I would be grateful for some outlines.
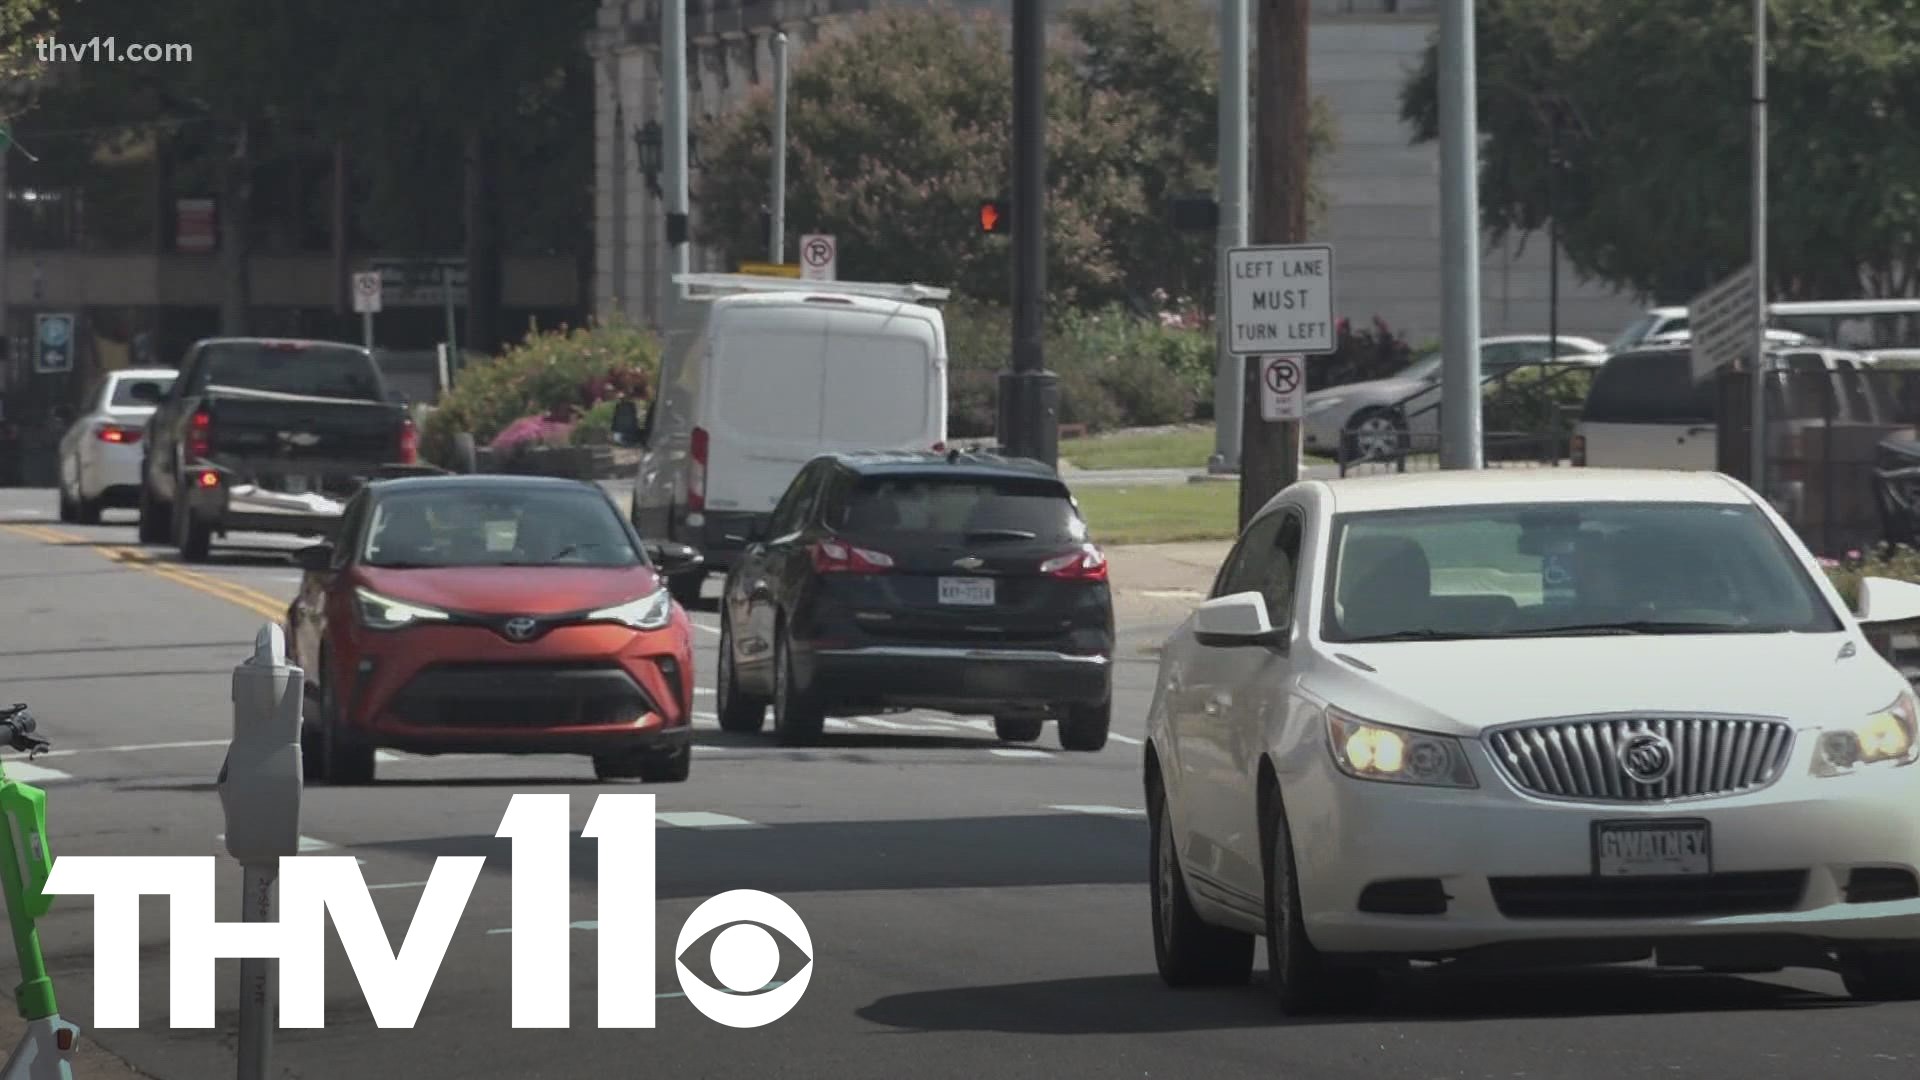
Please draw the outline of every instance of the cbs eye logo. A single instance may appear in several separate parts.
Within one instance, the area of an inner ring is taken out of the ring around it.
[[[734,890],[711,897],[696,908],[683,925],[675,947],[675,964],[680,985],[688,1001],[711,1020],[737,1029],[765,1026],[789,1013],[804,995],[814,969],[812,939],[802,919],[787,903],[770,894],[754,890]],[[711,974],[711,980],[695,973],[701,967]],[[791,966],[794,972],[782,978],[780,973]]]

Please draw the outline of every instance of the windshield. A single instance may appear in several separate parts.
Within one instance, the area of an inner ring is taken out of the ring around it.
[[[445,487],[390,493],[376,502],[359,557],[365,565],[392,568],[518,566],[631,567],[645,561],[606,498],[590,490],[478,489]]]
[[[198,381],[200,387],[213,385],[297,395],[369,401],[384,401],[378,370],[367,353],[349,346],[324,344],[297,346],[250,343],[217,343],[206,347]]]
[[[175,380],[173,375],[133,378],[122,378],[115,381],[112,395],[108,403],[111,407],[151,407],[155,402],[141,400],[135,396],[135,389],[143,384],[150,384],[156,388],[158,396],[164,396]]]
[[[1608,344],[1606,351],[1610,353],[1628,349],[1644,340],[1655,325],[1660,322],[1660,315],[1647,313],[1634,320]]]
[[[1412,363],[1392,378],[1411,380],[1425,380],[1437,376],[1443,363],[1443,357],[1435,354]]]
[[[1330,642],[1432,638],[1480,638],[1628,633],[1829,633],[1842,626],[1787,543],[1755,506],[1700,503],[1602,503],[1415,509],[1336,516],[1323,637]]]
[[[1064,487],[1055,481],[1019,478],[937,477],[913,476],[868,479],[860,484],[827,524],[850,535],[931,536],[958,541],[1002,538],[1012,541],[1035,540],[1078,543],[1086,540],[1086,527]]]

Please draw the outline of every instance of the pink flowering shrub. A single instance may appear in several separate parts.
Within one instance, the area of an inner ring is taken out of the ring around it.
[[[540,446],[563,446],[569,443],[573,424],[554,420],[549,416],[534,415],[521,418],[508,425],[490,442],[489,447],[497,454],[509,454],[524,448]]]

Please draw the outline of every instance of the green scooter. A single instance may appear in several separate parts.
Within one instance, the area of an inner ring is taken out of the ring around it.
[[[19,1014],[28,1023],[23,1038],[0,1069],[0,1080],[73,1080],[72,1059],[78,1043],[79,1028],[60,1017],[35,923],[50,910],[52,898],[43,891],[54,860],[46,834],[46,794],[42,789],[7,778],[0,769],[0,810],[8,827],[0,830],[0,882],[22,978],[16,992]],[[0,741],[32,758],[49,746],[49,741],[34,734],[36,723],[23,704],[0,708]]]

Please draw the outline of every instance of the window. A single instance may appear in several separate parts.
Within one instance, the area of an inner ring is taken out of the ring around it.
[[[1265,600],[1270,623],[1277,628],[1288,624],[1291,616],[1302,534],[1302,522],[1297,510],[1282,508],[1251,524],[1223,567],[1212,594],[1213,598],[1249,592],[1260,593]]]
[[[1602,633],[1830,633],[1841,626],[1790,547],[1757,508],[1745,505],[1698,503],[1581,503],[1538,506],[1448,507],[1342,515],[1336,522],[1323,635],[1331,643],[1428,637],[1573,636]]]
[[[804,468],[797,476],[773,512],[769,527],[769,537],[783,537],[800,531],[806,523],[816,494],[821,485],[824,469],[819,463]]]
[[[1591,423],[1645,424],[1715,424],[1718,412],[1715,381],[1693,382],[1689,351],[1661,351],[1622,354],[1609,359],[1595,378],[1584,405],[1582,420]]]
[[[863,478],[828,525],[855,537],[937,537],[956,544],[998,540],[1075,544],[1087,541],[1087,530],[1066,488],[1057,481],[1042,478],[910,473]]]
[[[122,378],[114,380],[112,384],[113,391],[109,405],[117,407],[138,407],[153,404],[150,402],[142,402],[134,396],[135,388],[143,384],[152,384],[159,392],[158,396],[164,396],[174,381],[175,376],[170,375],[162,377]]]
[[[385,401],[379,374],[370,357],[358,348],[334,345],[280,345],[226,341],[203,347],[194,384],[196,391],[212,385],[296,395],[368,401]]]
[[[587,489],[450,485],[387,493],[374,505],[368,535],[359,556],[366,565],[377,567],[554,566],[630,567],[645,561],[615,511],[602,494]]]

